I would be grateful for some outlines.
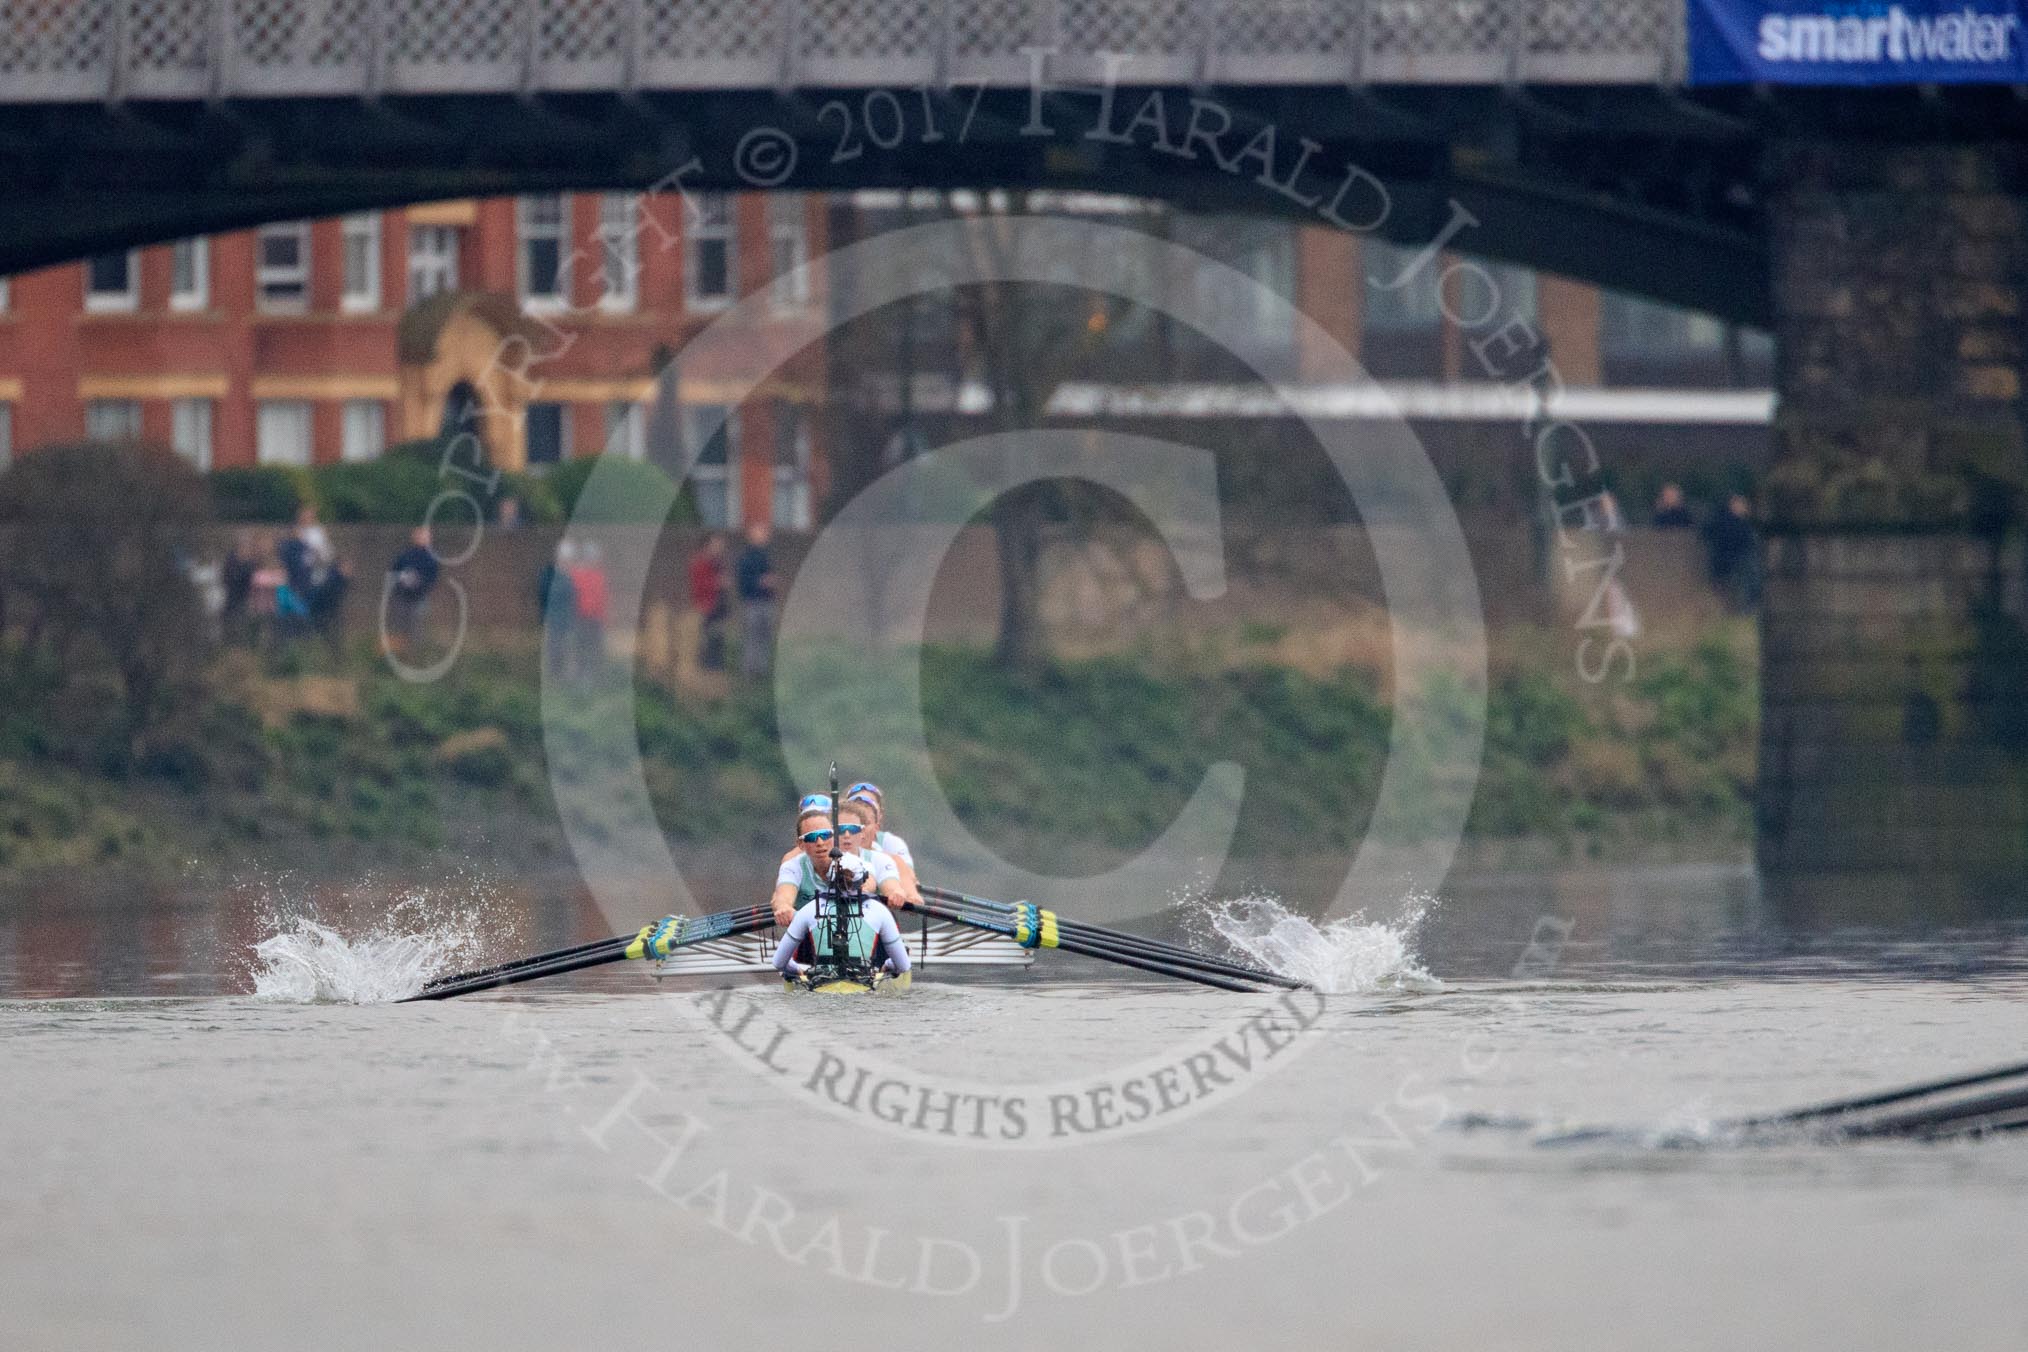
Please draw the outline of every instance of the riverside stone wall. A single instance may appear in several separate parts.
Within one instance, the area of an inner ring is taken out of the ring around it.
[[[1779,146],[1770,156],[1780,397],[1775,461],[1765,485],[1774,531],[1766,548],[1759,859],[1777,902],[1797,912],[1865,918],[1873,901],[1920,893],[1940,918],[2013,902],[2028,856],[2018,715],[2028,671],[2021,660],[2022,503],[2028,465],[2020,372],[2028,246],[2028,154],[2016,146],[1889,146],[1846,143]]]

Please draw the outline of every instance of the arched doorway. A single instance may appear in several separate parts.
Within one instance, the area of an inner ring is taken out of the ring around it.
[[[438,435],[447,441],[467,432],[484,448],[483,407],[481,397],[469,380],[457,380],[446,394]],[[484,458],[489,464],[492,457],[488,454]]]

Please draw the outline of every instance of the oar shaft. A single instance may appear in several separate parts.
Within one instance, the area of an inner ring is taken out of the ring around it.
[[[1829,1102],[1794,1111],[1740,1120],[1732,1124],[1737,1129],[1753,1129],[1811,1121],[1899,1103],[1943,1093],[2028,1075],[2028,1063],[2020,1063],[1971,1074],[1844,1100]]]
[[[1289,989],[1304,989],[1308,983],[1273,972],[1218,958],[1182,946],[1084,922],[1070,921],[1058,915],[1057,924],[1060,933],[1067,936],[1074,935],[1142,954],[1151,958]],[[997,914],[1007,914],[1014,909],[1013,904],[968,895],[945,889],[925,886],[920,889],[923,894],[961,905],[979,907]]]
[[[441,999],[568,972],[624,959],[639,935],[624,935],[433,980],[409,1000]],[[708,939],[746,933],[773,923],[772,907],[754,906],[701,918],[691,929],[689,939],[679,938],[673,947],[681,947]]]
[[[1241,993],[1257,993],[1257,987],[1237,981],[1101,945],[1091,941],[1060,936],[1056,947],[1063,951],[1092,957],[1127,967]],[[941,906],[930,905],[922,908],[933,917],[997,933],[1013,935],[1013,925]]]
[[[424,985],[425,990],[510,971],[559,959],[573,957],[599,949],[616,941],[615,937],[608,937],[567,948],[503,962],[471,971],[434,978]]]
[[[603,948],[478,976],[466,981],[425,990],[407,999],[413,1001],[446,999],[477,992],[626,960],[626,950],[633,937],[625,936],[608,942]]]

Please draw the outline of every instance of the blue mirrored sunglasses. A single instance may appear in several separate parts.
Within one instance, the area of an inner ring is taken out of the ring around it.
[[[824,809],[829,809],[831,805],[831,797],[826,794],[812,794],[804,796],[797,807],[799,812],[806,811],[813,808]]]
[[[798,838],[804,843],[817,843],[830,840],[834,833],[828,828],[819,828],[804,833]]]

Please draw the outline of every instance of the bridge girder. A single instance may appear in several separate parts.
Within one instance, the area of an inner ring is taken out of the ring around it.
[[[1768,246],[1758,176],[1764,142],[1792,121],[1851,118],[1835,101],[1765,100],[1743,93],[1692,98],[1661,88],[1402,87],[1391,89],[1119,89],[1109,125],[1094,92],[821,90],[0,106],[0,164],[11,190],[0,204],[0,271],[9,272],[198,233],[450,197],[536,191],[644,188],[694,160],[686,188],[737,189],[764,186],[736,168],[741,139],[760,127],[778,128],[793,146],[794,168],[764,185],[813,191],[867,187],[1036,188],[1135,193],[1197,210],[1327,217],[1306,199],[1327,196],[1351,164],[1384,185],[1390,209],[1378,232],[1402,244],[1428,241],[1467,212],[1458,247],[1750,323],[1768,322]],[[1287,167],[1310,142],[1308,170],[1276,191],[1248,159],[1243,172],[1217,163],[1267,129]],[[1178,149],[1198,105],[1214,105],[1231,123],[1228,135]],[[868,136],[869,99],[901,109],[901,135]],[[1907,119],[1883,114],[1880,126],[1906,128]],[[1139,110],[1139,131],[1117,136]]]

